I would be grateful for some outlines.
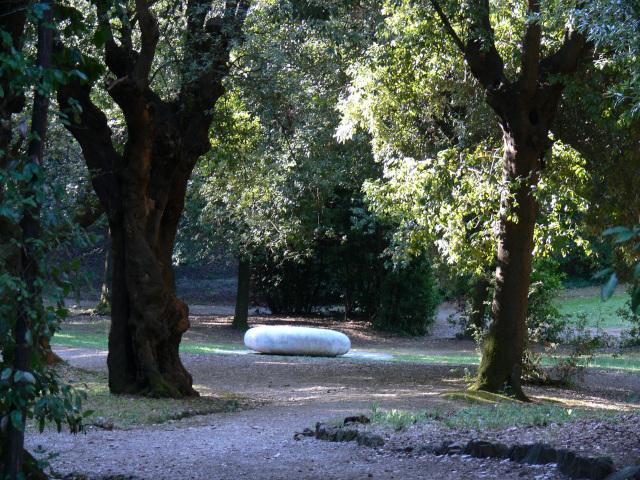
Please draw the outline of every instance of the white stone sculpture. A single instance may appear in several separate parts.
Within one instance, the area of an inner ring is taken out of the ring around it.
[[[351,346],[349,338],[343,333],[328,329],[290,326],[258,326],[250,329],[245,333],[244,342],[247,347],[262,353],[286,355],[331,356],[343,355],[348,352]]]

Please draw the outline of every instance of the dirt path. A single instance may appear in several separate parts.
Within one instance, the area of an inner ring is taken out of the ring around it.
[[[464,381],[451,365],[431,365],[378,361],[273,357],[258,355],[182,355],[185,366],[193,374],[196,387],[203,395],[236,394],[252,399],[256,407],[231,413],[206,415],[160,425],[113,431],[91,428],[86,435],[74,436],[52,432],[28,436],[27,443],[32,449],[38,445],[61,454],[51,463],[59,473],[81,472],[95,477],[122,474],[153,480],[168,479],[320,479],[324,480],[454,478],[463,480],[485,478],[520,479],[563,479],[553,466],[532,466],[503,461],[407,454],[407,446],[428,443],[434,444],[446,439],[467,441],[473,438],[497,439],[509,444],[543,441],[592,454],[612,454],[620,467],[639,460],[640,416],[631,413],[624,428],[633,434],[622,434],[621,426],[604,420],[503,431],[478,432],[467,428],[448,428],[437,422],[396,435],[388,429],[379,430],[388,441],[383,448],[369,448],[353,443],[332,443],[309,438],[294,440],[294,434],[321,421],[339,420],[349,415],[369,412],[375,403],[383,409],[401,409],[415,411],[440,407],[443,411],[465,407],[442,398],[443,391],[464,388]],[[568,401],[620,409],[640,406],[628,401],[639,395],[638,377],[610,374],[603,378],[593,375],[587,379],[587,386],[568,390],[528,388],[529,395],[560,398]],[[338,322],[333,327],[348,331],[355,349],[390,347],[423,352],[473,349],[473,345],[444,338],[411,339],[373,333],[363,325]],[[241,342],[241,335],[228,328],[228,322],[223,316],[195,315],[190,335],[207,335],[225,342]],[[57,352],[72,365],[98,371],[106,371],[106,352],[87,349],[57,348]],[[279,323],[314,324],[319,320],[299,319],[279,319]],[[265,316],[258,323],[276,321]]]

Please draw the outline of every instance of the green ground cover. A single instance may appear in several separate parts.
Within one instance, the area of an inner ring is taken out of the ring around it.
[[[576,289],[566,296],[561,295],[557,302],[561,313],[568,316],[570,323],[577,324],[582,316],[586,319],[586,327],[598,327],[608,329],[615,328],[630,329],[632,324],[616,313],[619,309],[629,308],[625,305],[629,298],[623,289],[619,289],[610,299],[605,302],[601,301],[600,293],[598,288],[589,288],[587,289]]]
[[[489,429],[502,429],[514,427],[523,428],[537,426],[546,426],[552,423],[562,424],[584,418],[614,419],[619,416],[620,412],[609,411],[598,409],[568,408],[552,404],[548,400],[541,404],[535,399],[533,404],[524,404],[520,402],[507,402],[488,405],[472,405],[466,408],[459,408],[452,411],[433,409],[414,412],[399,410],[381,411],[377,405],[372,406],[371,418],[373,423],[391,425],[395,431],[401,431],[411,426],[434,421],[448,427],[462,427],[482,430]]]

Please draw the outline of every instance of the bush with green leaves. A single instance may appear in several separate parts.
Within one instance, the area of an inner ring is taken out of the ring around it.
[[[52,367],[45,362],[50,337],[58,328],[61,320],[66,314],[63,304],[64,297],[70,293],[80,265],[76,259],[61,264],[60,258],[67,256],[68,249],[77,246],[86,246],[93,239],[83,233],[58,210],[50,209],[40,219],[40,237],[25,239],[21,227],[21,220],[34,200],[25,194],[24,185],[35,176],[38,182],[35,201],[42,205],[60,199],[64,190],[53,184],[42,169],[23,158],[10,169],[0,169],[0,188],[2,203],[0,217],[0,316],[0,459],[4,456],[9,424],[19,431],[24,431],[26,419],[32,419],[42,432],[47,423],[54,423],[59,432],[65,424],[73,434],[83,429],[83,414],[80,407],[84,393],[62,382]],[[20,312],[26,312],[30,320],[26,336],[31,352],[30,370],[17,370],[14,366],[16,351],[16,326]],[[35,294],[28,288],[21,271],[20,253],[28,245],[38,266]]]
[[[535,261],[532,270],[527,313],[528,342],[534,344],[554,343],[560,341],[567,324],[567,320],[561,313],[555,301],[559,292],[563,289],[563,280],[565,276],[559,269],[558,262],[546,258]]]
[[[407,335],[426,335],[435,322],[440,302],[440,295],[433,272],[430,259],[424,254],[409,262],[406,266],[400,265],[396,267],[387,274],[382,283],[380,295],[380,306],[373,320],[374,328],[382,330],[392,331]]]

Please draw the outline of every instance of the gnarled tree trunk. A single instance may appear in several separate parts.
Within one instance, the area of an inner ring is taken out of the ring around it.
[[[189,177],[199,157],[208,151],[213,108],[224,91],[222,81],[229,69],[229,54],[233,42],[239,39],[249,2],[228,0],[223,17],[213,22],[205,20],[211,5],[202,0],[188,1],[184,51],[186,56],[181,88],[176,100],[165,101],[151,89],[149,74],[159,36],[157,21],[145,2],[135,2],[130,25],[139,25],[141,49],[134,51],[131,31],[121,27],[119,44],[112,37],[105,44],[105,60],[110,74],[105,81],[106,92],[123,112],[127,127],[127,141],[121,154],[114,146],[106,116],[90,99],[90,86],[77,82],[61,86],[57,94],[61,107],[70,109],[72,98],[83,106],[79,118],[73,117],[68,129],[80,143],[88,168],[95,173],[92,177],[93,186],[107,214],[111,234],[113,270],[111,324],[108,355],[109,385],[113,393],[138,392],[155,396],[198,395],[192,385],[192,378],[179,359],[179,347],[183,333],[189,328],[188,307],[175,296],[172,260],[173,246]],[[99,9],[102,27],[111,31],[107,11]]]

